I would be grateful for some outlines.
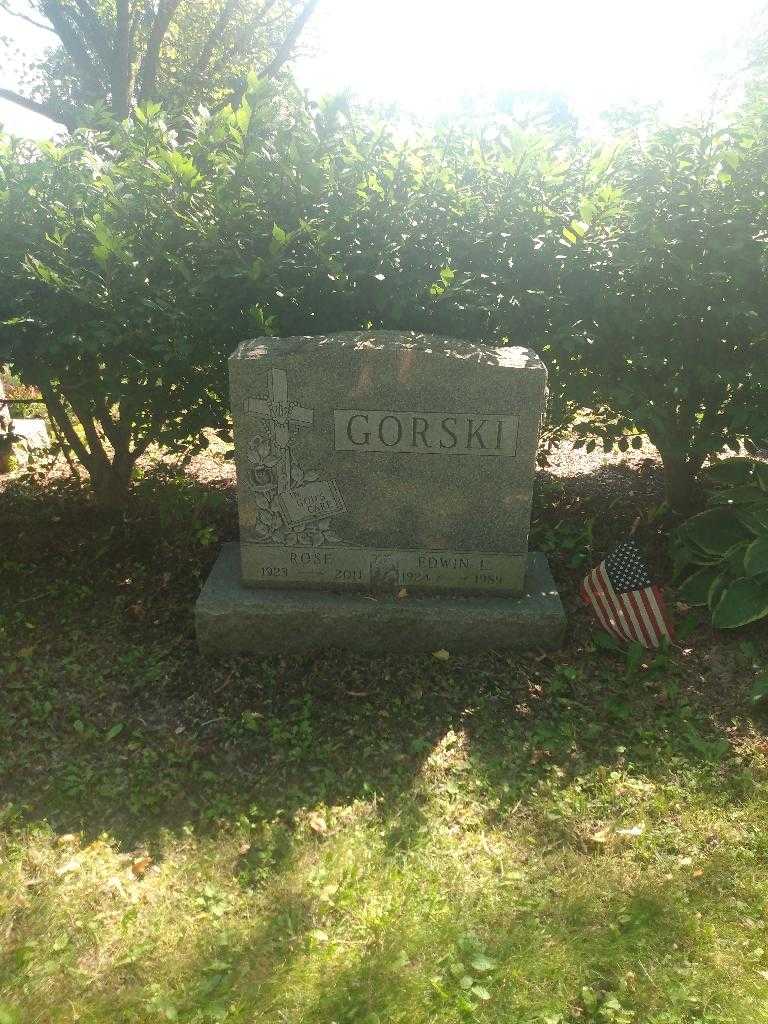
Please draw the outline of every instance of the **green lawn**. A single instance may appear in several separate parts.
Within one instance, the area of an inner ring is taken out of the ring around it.
[[[550,480],[541,497],[534,538],[549,551],[572,618],[568,646],[558,654],[371,661],[333,654],[313,659],[208,661],[196,655],[190,608],[221,541],[235,535],[234,497],[222,482],[199,484],[168,472],[142,481],[130,513],[106,522],[79,491],[63,483],[12,482],[0,496],[3,553],[0,577],[0,1022],[227,1022],[242,1024],[409,1024],[457,1022],[671,1024],[768,1022],[768,718],[748,701],[751,682],[768,663],[765,629],[719,636],[692,622],[682,648],[653,660],[626,659],[594,644],[595,631],[575,598],[577,578],[654,498],[656,486],[627,469],[596,487]],[[662,536],[652,523],[640,535],[663,570]]]

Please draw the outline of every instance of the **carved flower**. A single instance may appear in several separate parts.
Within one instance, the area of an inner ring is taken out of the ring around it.
[[[263,466],[255,465],[257,466],[252,466],[251,473],[252,481],[256,487],[261,488],[269,487],[272,483],[272,475],[269,469]]]
[[[263,460],[270,452],[270,446],[261,435],[254,435],[248,439],[246,449],[248,461],[256,465],[262,464]]]

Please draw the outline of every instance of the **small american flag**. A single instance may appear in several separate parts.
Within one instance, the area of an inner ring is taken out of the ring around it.
[[[637,544],[630,538],[618,546],[613,553],[589,573],[583,580],[581,594],[583,601],[590,606],[603,628],[621,642],[637,642],[646,648],[658,648],[663,637],[672,638],[673,631],[669,615],[660,588],[653,584]]]

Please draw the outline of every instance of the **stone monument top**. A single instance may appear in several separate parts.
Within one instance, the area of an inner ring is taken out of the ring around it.
[[[524,577],[535,457],[546,386],[546,369],[536,355],[525,348],[499,348],[453,339],[398,332],[357,332],[326,336],[255,340],[242,343],[230,359],[231,396],[235,428],[243,581],[246,585],[396,592],[405,587],[414,591],[520,594]]]

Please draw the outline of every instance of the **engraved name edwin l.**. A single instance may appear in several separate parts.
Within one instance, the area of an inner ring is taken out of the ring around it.
[[[418,412],[414,413],[371,410],[334,410],[335,451],[385,452],[451,455],[515,456],[517,447],[518,416],[453,414]]]

